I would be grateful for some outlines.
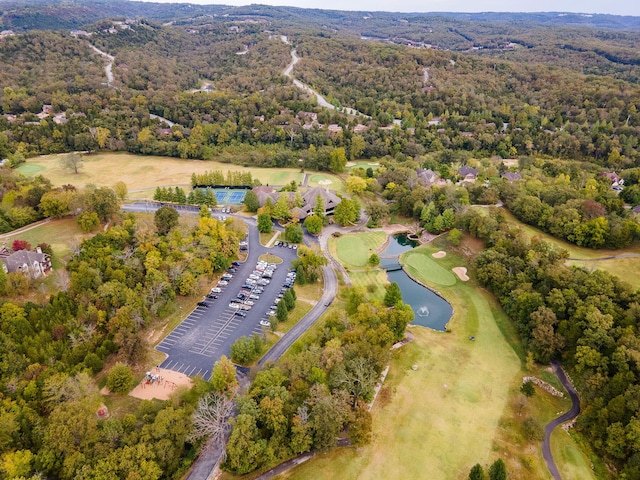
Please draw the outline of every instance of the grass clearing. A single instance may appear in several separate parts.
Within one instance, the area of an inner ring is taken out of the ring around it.
[[[131,196],[138,196],[134,190],[163,186],[190,185],[191,173],[203,173],[207,171],[220,170],[225,174],[230,171],[250,172],[265,185],[284,185],[293,181],[301,183],[305,175],[298,170],[291,168],[274,169],[270,168],[246,167],[212,161],[188,160],[156,156],[140,156],[127,153],[98,153],[90,155],[85,155],[80,172],[76,175],[61,165],[61,155],[51,155],[28,159],[18,170],[28,176],[40,174],[50,179],[53,185],[58,186],[69,183],[79,187],[89,184],[112,187],[117,181],[123,181],[131,192]],[[148,190],[142,198],[151,198],[154,190]]]
[[[551,437],[551,442],[552,452],[563,480],[596,480],[596,476],[591,467],[591,462],[589,459],[578,446],[570,434],[561,428],[556,428]]]
[[[73,246],[77,245],[85,238],[90,238],[93,234],[84,234],[81,230],[74,218],[66,218],[57,220],[55,219],[49,222],[21,233],[9,233],[1,240],[9,244],[18,239],[27,241],[34,247],[40,243],[48,243],[52,247],[54,255],[52,260],[54,270],[58,268],[63,268],[64,264],[71,253]]]
[[[336,257],[346,268],[360,268],[367,265],[369,257],[378,250],[378,248],[386,241],[386,234],[383,232],[367,232],[345,235],[338,238],[331,237],[329,240],[329,249],[335,249]]]

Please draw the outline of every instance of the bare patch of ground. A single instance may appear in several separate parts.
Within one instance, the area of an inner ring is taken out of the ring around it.
[[[451,270],[458,276],[458,278],[463,281],[467,281],[470,279],[467,275],[467,268],[465,267],[456,267]]]
[[[145,400],[154,399],[165,400],[169,399],[171,395],[178,387],[183,386],[190,388],[193,384],[192,380],[184,374],[170,370],[158,368],[154,368],[151,373],[158,376],[159,380],[149,383],[144,378],[128,395]]]

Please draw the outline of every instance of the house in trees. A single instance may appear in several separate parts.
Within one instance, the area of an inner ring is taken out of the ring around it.
[[[624,179],[618,175],[614,172],[602,172],[600,176],[608,179],[610,183],[613,190],[622,190],[624,183]]]
[[[477,180],[478,170],[472,167],[468,166],[463,166],[458,170],[458,174],[459,174],[463,182],[474,182]]]
[[[416,171],[419,180],[426,186],[431,186],[435,184],[439,181],[439,177],[437,173],[430,169],[421,168]]]
[[[520,174],[516,172],[506,172],[501,175],[501,177],[512,183],[517,180],[521,180],[522,178],[521,174]]]
[[[325,215],[329,215],[333,214],[335,207],[343,200],[330,190],[320,187],[314,187],[301,194],[303,203],[302,207],[295,207],[291,209],[291,213],[300,220],[303,220],[312,213],[315,207],[318,196],[322,199]],[[281,194],[288,195],[291,202],[293,202],[296,194],[292,192],[278,192],[271,187],[265,186],[257,186],[253,190],[258,198],[260,207],[264,206],[268,198],[271,199],[272,204],[275,204]]]
[[[14,252],[3,246],[0,252],[0,259],[1,265],[5,273],[21,272],[33,279],[36,279],[46,275],[52,268],[50,256],[43,253],[39,247],[35,251],[25,250],[21,250]]]

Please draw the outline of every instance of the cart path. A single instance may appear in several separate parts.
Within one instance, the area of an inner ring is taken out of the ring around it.
[[[566,374],[560,365],[555,360],[552,364],[553,371],[569,394],[572,402],[572,405],[569,411],[554,419],[545,426],[544,431],[544,438],[542,446],[542,453],[548,469],[555,480],[563,480],[551,453],[551,434],[556,427],[573,419],[580,413],[580,401],[577,392],[572,384],[567,377]]]

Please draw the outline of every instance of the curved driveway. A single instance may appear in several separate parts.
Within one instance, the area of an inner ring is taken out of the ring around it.
[[[557,362],[552,362],[552,367],[554,372],[570,396],[572,403],[570,410],[564,414],[548,423],[545,427],[544,432],[544,438],[542,446],[543,456],[549,471],[556,480],[563,480],[559,472],[552,455],[550,446],[551,440],[551,434],[556,427],[575,418],[580,412],[580,403],[578,395],[575,389],[567,377],[564,371]]]

